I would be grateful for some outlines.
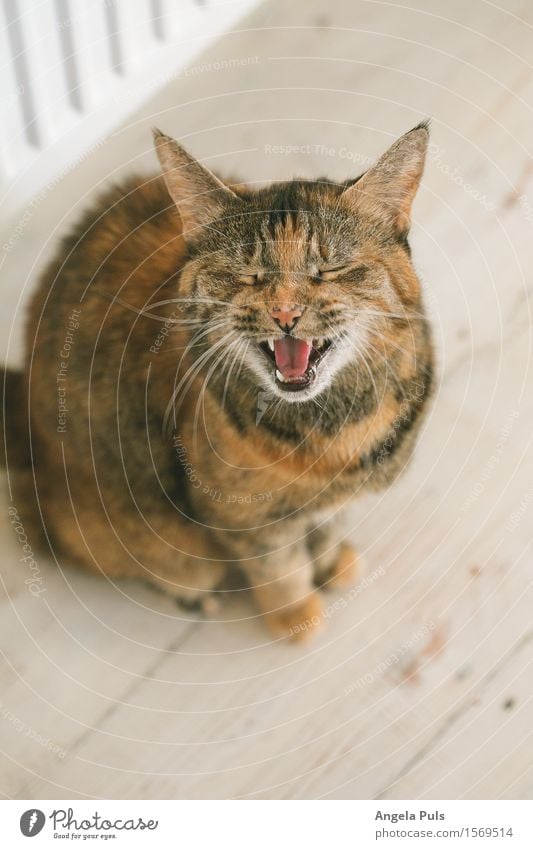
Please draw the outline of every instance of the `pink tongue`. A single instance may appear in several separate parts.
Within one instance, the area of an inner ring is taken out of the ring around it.
[[[276,365],[285,379],[303,377],[307,369],[312,346],[310,342],[289,336],[286,336],[281,339],[274,341],[274,350]]]

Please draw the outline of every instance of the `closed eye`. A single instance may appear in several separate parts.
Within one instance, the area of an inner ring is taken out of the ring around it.
[[[315,276],[319,282],[323,281],[325,282],[333,280],[339,276],[354,272],[358,272],[357,276],[359,280],[368,266],[357,264],[345,264],[343,265],[323,267],[318,269],[318,272]]]
[[[258,271],[250,273],[245,272],[241,273],[238,278],[240,282],[246,285],[255,285],[259,283],[263,280],[264,276],[264,271]]]

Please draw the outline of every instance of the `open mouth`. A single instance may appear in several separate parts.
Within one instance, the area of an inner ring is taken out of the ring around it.
[[[303,390],[310,386],[316,378],[319,365],[333,344],[330,340],[307,340],[288,335],[286,335],[279,339],[271,339],[258,345],[274,368],[276,383],[279,388],[286,391],[295,392]]]

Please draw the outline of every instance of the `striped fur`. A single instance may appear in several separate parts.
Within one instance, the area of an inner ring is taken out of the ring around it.
[[[401,138],[363,177],[346,183],[294,180],[255,191],[241,185],[226,186],[168,137],[156,132],[156,145],[165,176],[134,178],[107,192],[68,237],[43,277],[30,309],[27,337],[27,368],[32,448],[37,492],[47,533],[57,551],[109,577],[142,576],[187,603],[198,602],[208,610],[214,592],[235,565],[243,569],[273,633],[299,638],[321,624],[320,601],[314,585],[353,578],[356,556],[343,542],[338,526],[346,505],[364,491],[389,486],[408,462],[432,386],[431,336],[407,242],[410,208],[422,174],[428,131],[423,124]],[[290,394],[274,380],[274,367],[259,345],[280,332],[269,313],[278,302],[298,303],[304,312],[294,333],[302,338],[332,342],[309,388]],[[58,386],[65,411],[58,417]]]

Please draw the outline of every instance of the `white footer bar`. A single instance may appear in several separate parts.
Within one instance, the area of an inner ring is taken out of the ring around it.
[[[76,843],[80,845],[128,847],[185,847],[189,849],[217,849],[228,846],[232,849],[363,849],[373,846],[417,849],[454,847],[528,849],[533,847],[533,804],[527,801],[430,801],[421,803],[409,801],[226,801],[118,800],[85,801],[8,800],[0,802],[0,823],[1,845],[7,847],[32,846],[38,848]]]

